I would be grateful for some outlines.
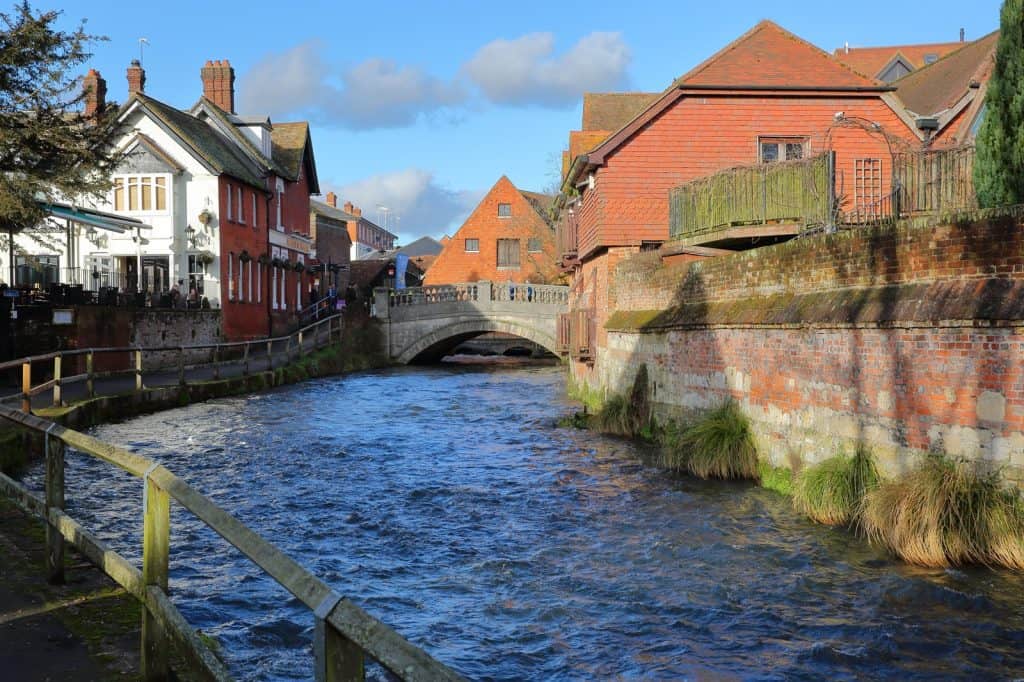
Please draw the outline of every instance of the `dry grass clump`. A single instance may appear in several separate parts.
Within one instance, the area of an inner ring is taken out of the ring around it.
[[[815,521],[829,525],[845,525],[855,520],[865,494],[878,484],[878,473],[869,449],[859,444],[853,457],[839,456],[828,459],[801,472],[794,486],[794,506]]]
[[[757,479],[759,475],[758,462],[755,444],[748,420],[734,401],[727,402],[708,413],[698,422],[684,431],[678,439],[675,447],[667,448],[663,456],[663,464],[671,469],[686,471],[701,478],[738,479]]]
[[[594,426],[601,432],[630,437],[635,437],[651,430],[651,410],[648,387],[649,380],[646,364],[642,364],[637,373],[628,397],[616,395],[608,399],[594,418]]]
[[[860,528],[871,542],[885,546],[905,561],[923,566],[940,567],[951,565],[978,564],[1024,569],[1024,506],[1017,495],[1000,488],[997,474],[980,474],[965,462],[955,462],[940,456],[930,456],[916,469],[899,481],[883,483],[866,495],[859,521]]]

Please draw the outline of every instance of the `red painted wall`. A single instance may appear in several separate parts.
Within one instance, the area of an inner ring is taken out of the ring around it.
[[[218,221],[218,235],[220,243],[220,272],[221,278],[220,295],[224,338],[230,341],[265,337],[268,332],[266,297],[266,270],[256,259],[267,251],[267,207],[264,191],[247,185],[228,176],[221,176],[219,180],[220,205],[223,209]],[[251,256],[252,280],[253,291],[250,297],[247,277],[243,279],[243,288],[240,295],[238,280],[240,256],[244,249]],[[237,220],[237,207],[233,212],[233,219],[229,220],[227,216],[227,192],[231,190],[233,206],[237,203],[237,190],[240,186],[243,192],[244,224]],[[234,276],[234,289],[232,294],[228,281],[228,259],[233,260],[231,269]],[[263,292],[257,295],[256,287],[260,280],[256,268],[263,268]],[[252,216],[252,194],[256,195],[257,216]]]
[[[879,123],[888,134],[916,142],[912,132],[877,95],[856,96],[788,95],[712,95],[684,97],[640,130],[606,159],[606,164],[595,172],[595,188],[583,192],[580,214],[579,252],[582,258],[605,246],[638,245],[644,240],[661,241],[668,239],[668,195],[670,188],[729,167],[758,162],[758,136],[809,137],[811,155],[833,148],[837,155],[837,173],[844,181],[842,191],[851,196],[855,158],[881,158],[883,180],[891,173],[890,149],[880,134],[870,134],[859,127],[835,124],[834,115],[841,111],[850,120]],[[889,190],[887,181],[883,183],[883,193]]]

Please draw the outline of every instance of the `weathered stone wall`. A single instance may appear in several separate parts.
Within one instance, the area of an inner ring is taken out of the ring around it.
[[[220,343],[224,341],[221,325],[222,321],[221,311],[217,310],[187,311],[183,310],[143,309],[135,312],[132,321],[130,345],[151,348],[169,346],[184,346]],[[176,366],[177,353],[164,354],[147,354],[145,369],[171,368]],[[196,363],[210,360],[210,350],[186,351],[186,363]]]
[[[627,391],[639,365],[647,363],[655,405],[662,416],[686,417],[731,397],[739,402],[752,420],[763,452],[774,464],[795,467],[819,460],[863,442],[871,446],[890,475],[908,468],[923,451],[938,450],[1000,467],[1009,481],[1024,482],[1024,226],[1019,219],[1004,218],[935,226],[905,225],[808,239],[696,263],[661,268],[649,253],[623,261],[612,277],[609,296],[616,304],[592,370],[573,365],[575,377],[610,393]]]

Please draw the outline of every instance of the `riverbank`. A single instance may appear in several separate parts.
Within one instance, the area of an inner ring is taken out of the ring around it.
[[[178,384],[174,373],[165,375],[166,385],[148,387],[140,392],[135,392],[133,381],[123,380],[114,384],[111,394],[88,399],[73,400],[65,407],[35,407],[34,414],[77,430],[82,430],[101,424],[222,397],[263,391],[313,378],[387,366],[389,362],[383,353],[380,331],[375,321],[359,318],[347,318],[339,342],[280,367],[244,375],[239,364],[233,377],[229,368],[221,368],[222,378],[205,378],[209,371],[183,386]],[[41,443],[38,438],[27,438],[18,427],[0,423],[0,473],[16,474],[42,454]]]

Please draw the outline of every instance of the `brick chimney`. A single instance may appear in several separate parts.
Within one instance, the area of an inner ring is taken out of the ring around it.
[[[145,73],[141,65],[140,61],[136,59],[132,61],[127,70],[128,90],[128,95],[130,96],[136,93],[140,93],[144,92],[144,87],[146,78]]]
[[[234,71],[228,60],[220,60],[212,61],[208,60],[201,70],[201,77],[203,84],[203,95],[214,104],[226,112],[234,114]]]
[[[361,208],[357,207],[353,207],[353,211],[352,212],[356,217],[360,217],[362,216],[362,212]]]
[[[105,107],[106,87],[106,82],[101,76],[99,72],[91,68],[83,79],[83,88],[85,95],[84,99],[85,105],[83,114],[88,118],[93,118],[104,111]]]
[[[345,212],[349,213],[354,215],[354,207],[351,201],[346,201],[343,207]]]
[[[337,207],[337,195],[333,192],[328,192],[325,198],[327,205],[333,207]]]

